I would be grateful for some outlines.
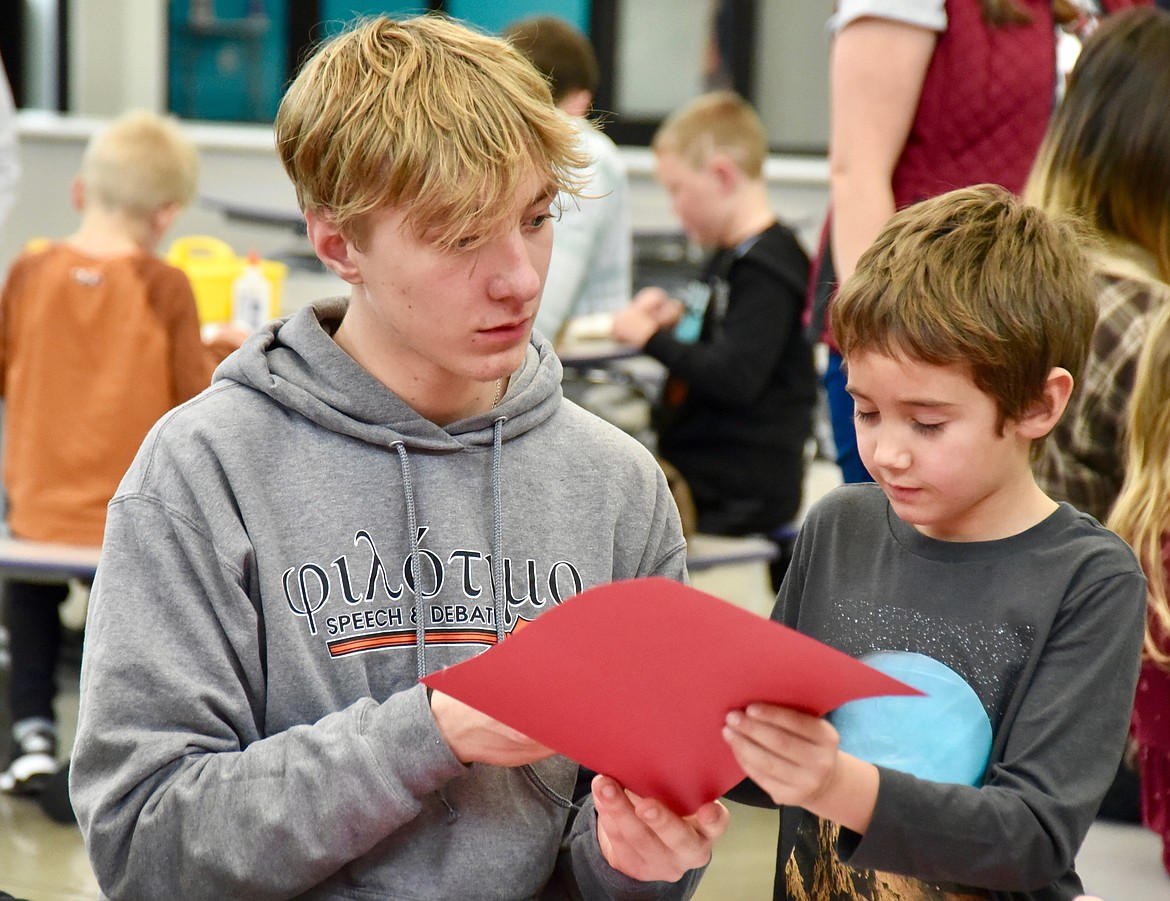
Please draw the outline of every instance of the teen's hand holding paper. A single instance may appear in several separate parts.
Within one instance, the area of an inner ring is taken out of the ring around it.
[[[459,700],[436,690],[431,696],[431,710],[440,731],[454,755],[465,764],[476,762],[498,766],[521,766],[548,758],[554,754],[552,750]]]
[[[592,784],[598,819],[598,842],[609,865],[638,880],[677,881],[688,871],[709,863],[713,844],[727,828],[730,814],[720,802],[707,803],[689,817],[679,817],[657,800],[638,798],[610,777],[597,776]],[[431,709],[440,730],[455,756],[465,763],[476,762],[499,766],[520,766],[553,756],[554,751],[451,696],[435,690],[431,698]]]
[[[675,882],[686,872],[709,863],[714,842],[725,832],[729,822],[729,812],[720,802],[714,801],[703,805],[691,815],[680,817],[658,800],[642,798],[624,788],[610,776],[598,775],[591,784],[598,817],[598,838],[602,852],[610,866],[634,878],[644,881],[657,880]]]
[[[754,702],[744,710],[729,712],[723,734],[743,771],[779,805],[798,806],[816,815],[862,834],[868,826],[876,803],[879,775],[875,766],[839,750],[839,737],[836,729],[825,719],[788,708]]]

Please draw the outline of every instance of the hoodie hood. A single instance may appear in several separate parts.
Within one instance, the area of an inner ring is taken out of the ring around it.
[[[561,366],[549,342],[534,332],[521,366],[511,377],[508,390],[496,408],[442,427],[424,418],[353,360],[332,338],[347,310],[348,299],[337,298],[308,305],[290,318],[273,321],[256,332],[217,369],[212,382],[230,380],[253,388],[329,430],[384,447],[400,443],[410,450],[452,451],[493,444],[493,423],[503,419],[502,439],[506,441],[538,426],[554,414],[561,400]]]
[[[395,451],[402,474],[406,525],[413,573],[422,573],[418,518],[409,451],[454,452],[474,447],[491,446],[492,532],[493,585],[504,585],[503,560],[505,556],[500,462],[503,442],[537,427],[554,414],[561,400],[561,366],[548,342],[534,333],[520,368],[510,378],[508,391],[495,408],[442,427],[421,416],[351,358],[332,338],[348,308],[346,299],[334,299],[306,307],[287,320],[277,320],[260,329],[217,369],[212,382],[229,380],[253,388],[326,429]],[[413,591],[416,628],[416,672],[419,679],[427,674],[424,593],[417,585]],[[497,642],[505,636],[505,601],[502,592],[493,592]]]

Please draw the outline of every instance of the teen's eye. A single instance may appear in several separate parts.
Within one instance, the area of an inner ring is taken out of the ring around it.
[[[871,422],[877,418],[878,414],[876,411],[863,411],[859,409],[856,409],[854,415],[857,422],[862,424]]]
[[[553,219],[551,212],[546,211],[533,216],[527,223],[529,228],[536,230],[542,228],[545,224]]]
[[[924,423],[914,420],[911,424],[912,429],[919,434],[934,434],[942,431],[943,427],[943,423]]]
[[[466,250],[476,245],[479,240],[477,236],[464,236],[457,240],[455,247],[459,250]]]

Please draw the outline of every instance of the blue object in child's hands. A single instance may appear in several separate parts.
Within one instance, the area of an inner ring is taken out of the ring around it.
[[[702,329],[703,321],[711,295],[711,289],[709,285],[699,281],[693,281],[689,283],[686,295],[683,299],[683,310],[681,318],[675,326],[673,334],[677,341],[687,343],[694,343],[699,339]]]

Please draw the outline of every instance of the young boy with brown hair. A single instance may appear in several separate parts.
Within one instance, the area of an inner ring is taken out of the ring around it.
[[[837,295],[832,324],[854,398],[860,453],[877,484],[843,485],[815,506],[804,523],[773,617],[924,689],[926,697],[855,702],[821,720],[798,711],[755,703],[728,716],[725,736],[744,770],[773,803],[784,806],[775,898],[1070,899],[1082,890],[1073,862],[1124,749],[1144,627],[1145,583],[1132,551],[1094,519],[1044,495],[1032,476],[1030,461],[1062,413],[1083,364],[1096,316],[1091,270],[1077,232],[996,187],[979,186],[930,199],[896,214]]]
[[[667,118],[653,140],[658,179],[670,195],[675,212],[692,242],[714,251],[685,302],[670,298],[661,287],[644,288],[614,320],[613,335],[664,363],[669,373],[655,419],[659,455],[678,469],[690,488],[698,513],[698,531],[724,535],[771,534],[790,524],[801,507],[805,447],[809,438],[817,384],[811,349],[800,327],[809,260],[792,231],[780,223],[772,211],[763,172],[767,146],[763,125],[749,104],[731,91],[703,95]],[[784,552],[771,574],[777,589],[787,560]]]
[[[13,263],[0,297],[0,392],[4,399],[4,476],[9,530],[17,538],[93,546],[101,545],[108,504],[147,431],[163,414],[208,386],[215,364],[235,346],[226,333],[213,350],[202,343],[194,296],[187,276],[154,254],[178,213],[195,197],[198,173],[197,148],[174,121],[145,111],[123,115],[96,133],[88,144],[71,194],[82,219],[75,233],[59,241],[34,243]],[[0,777],[0,791],[36,793],[56,770],[55,680],[60,634],[58,607],[69,591],[66,585],[10,580],[5,583],[4,607],[12,660],[9,696],[13,726],[11,763]]]
[[[320,47],[290,86],[275,120],[277,147],[305,212],[309,240],[324,263],[351,286],[350,296],[318,302],[259,330],[219,369],[214,386],[155,426],[113,500],[87,630],[71,793],[97,879],[110,898],[686,898],[727,822],[727,810],[711,803],[684,820],[653,799],[632,799],[610,778],[598,776],[579,810],[570,801],[577,765],[438,691],[428,694],[419,677],[473,656],[582,589],[624,577],[684,575],[685,543],[664,476],[637,441],[561,399],[560,366],[549,342],[531,333],[552,243],[551,205],[580,163],[573,128],[555,109],[542,78],[513,47],[441,17],[367,20]]]

